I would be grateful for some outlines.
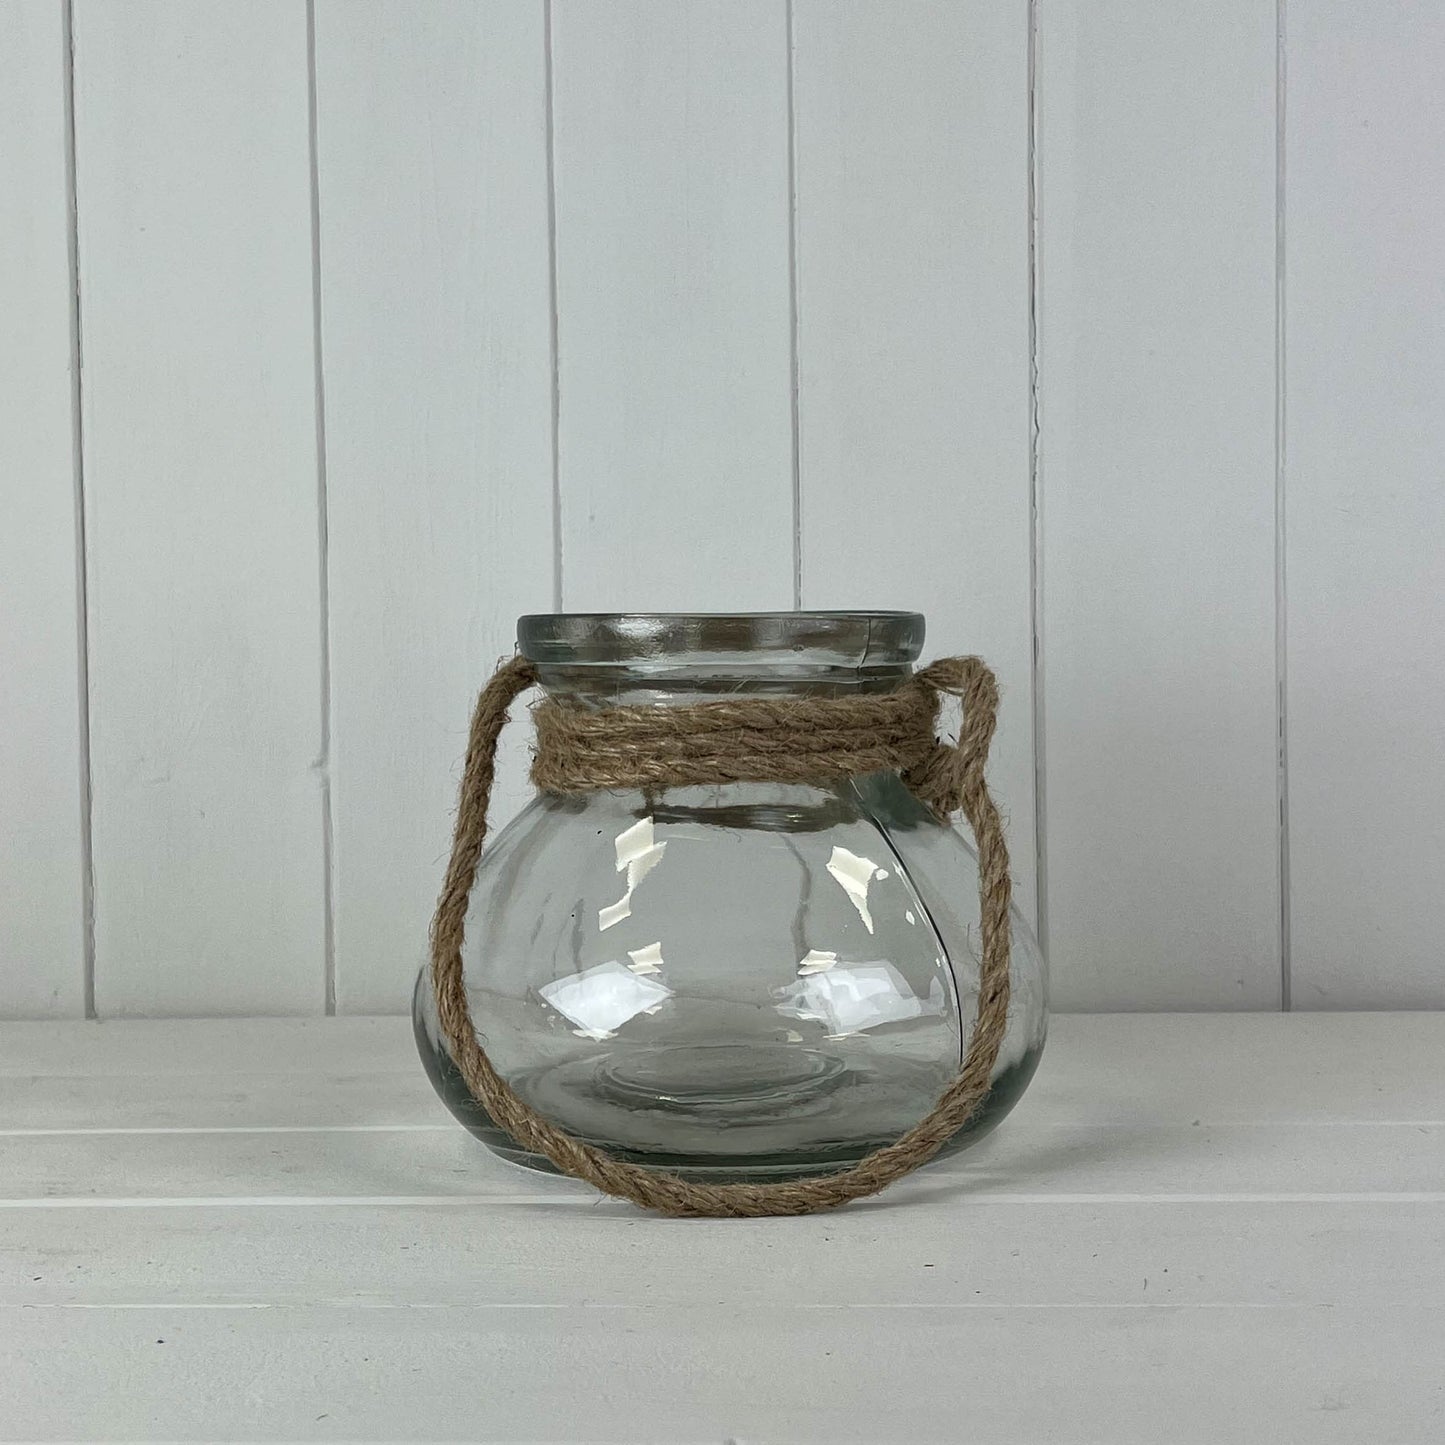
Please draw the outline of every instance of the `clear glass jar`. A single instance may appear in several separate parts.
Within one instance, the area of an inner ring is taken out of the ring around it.
[[[485,847],[470,903],[463,956],[469,1007],[492,1063],[517,1093],[549,1122],[626,1160],[712,1181],[768,1181],[836,1171],[895,1138],[928,1112],[959,1067],[978,1003],[978,879],[974,846],[961,830],[939,823],[892,772],[827,787],[766,783],[537,797]],[[548,692],[593,706],[689,703],[736,692],[822,697],[894,690],[909,674],[923,642],[924,618],[910,613],[785,613],[741,615],[536,615],[519,620],[518,645]],[[984,1136],[1015,1104],[1035,1071],[1046,1035],[1046,966],[1026,921],[1013,910],[1009,1025],[982,1110],[941,1150],[941,1158]],[[438,1093],[461,1122],[503,1159],[553,1173],[549,1160],[523,1149],[474,1102],[440,1035],[429,970],[420,973],[413,1016],[419,1051]]]

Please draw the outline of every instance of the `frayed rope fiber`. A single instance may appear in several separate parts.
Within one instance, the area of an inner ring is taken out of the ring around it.
[[[907,786],[941,819],[962,810],[977,842],[982,947],[977,1013],[962,1067],[928,1114],[895,1141],[839,1172],[803,1180],[761,1184],[697,1182],[621,1160],[574,1138],[537,1114],[497,1073],[479,1041],[467,1000],[461,955],[468,902],[485,838],[497,743],[514,699],[538,682],[533,664],[516,656],[500,665],[479,696],[472,720],[450,861],[431,930],[431,971],[442,1034],[476,1102],[520,1144],[607,1193],[670,1216],[743,1217],[808,1214],[876,1193],[924,1164],[971,1118],[985,1098],[1008,1020],[1011,886],[1003,826],[983,774],[996,723],[998,692],[994,673],[977,657],[939,659],[889,694],[836,698],[736,697],[688,705],[588,707],[549,697],[534,708],[538,744],[531,777],[540,790],[561,793],[751,782],[824,783],[874,772],[898,770]],[[935,730],[941,695],[960,697],[964,715],[956,744],[937,741]]]

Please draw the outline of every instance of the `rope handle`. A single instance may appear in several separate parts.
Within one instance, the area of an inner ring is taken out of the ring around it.
[[[451,855],[431,930],[431,973],[441,1029],[453,1060],[476,1101],[520,1145],[546,1157],[562,1172],[589,1182],[605,1193],[677,1217],[751,1217],[804,1214],[832,1208],[879,1191],[927,1162],[972,1117],[985,1098],[1006,1028],[1010,990],[1010,883],[1008,854],[1000,817],[983,775],[996,721],[998,690],[993,672],[978,657],[943,658],[918,673],[904,686],[928,689],[934,710],[944,692],[963,699],[963,720],[956,744],[938,742],[902,774],[904,783],[941,818],[961,808],[971,826],[978,848],[981,951],[978,1003],[974,1026],[960,1070],[928,1113],[899,1138],[840,1172],[802,1180],[762,1184],[697,1182],[621,1160],[566,1133],[537,1114],[496,1071],[479,1040],[468,1005],[461,954],[468,903],[486,835],[486,815],[494,780],[497,743],[515,698],[538,682],[534,666],[519,655],[503,662],[481,692],[472,718]]]

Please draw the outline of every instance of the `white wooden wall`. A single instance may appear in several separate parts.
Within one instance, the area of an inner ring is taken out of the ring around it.
[[[687,0],[3,0],[0,30],[0,1015],[358,1013],[402,1008],[441,867],[469,701],[526,610],[921,607],[932,648],[989,655],[1007,690],[995,777],[1009,812],[1022,899],[1039,916],[1062,1009],[1445,1007],[1445,101],[1445,10],[1432,0]],[[514,743],[504,805],[525,795]]]

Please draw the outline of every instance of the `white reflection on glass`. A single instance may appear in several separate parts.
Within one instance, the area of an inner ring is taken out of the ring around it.
[[[541,997],[559,1013],[577,1026],[574,1031],[579,1037],[600,1040],[612,1037],[616,1029],[638,1014],[655,1012],[674,992],[655,978],[639,975],[615,959],[553,982],[539,989]]]
[[[883,1024],[915,1018],[940,1010],[942,998],[923,1000],[915,995],[904,977],[890,962],[878,961],[839,966],[834,955],[831,962],[817,962],[816,950],[799,963],[799,979],[778,992],[784,1001],[777,1006],[780,1013],[803,1020],[824,1023],[831,1038],[845,1037]]]
[[[659,974],[664,961],[662,957],[660,940],[636,950],[631,950],[628,955],[632,962],[628,967],[636,976]]]
[[[837,961],[837,954],[831,951],[821,950],[810,950],[798,964],[798,975],[803,977],[830,969]]]
[[[876,873],[879,878],[887,875],[872,860],[835,845],[826,869],[848,896],[870,934],[875,931],[868,903],[868,888]]]
[[[631,915],[631,896],[642,880],[660,862],[667,844],[663,842],[654,842],[652,817],[645,817],[618,834],[615,839],[616,871],[626,873],[626,890],[618,903],[599,909],[599,931],[604,931]]]

